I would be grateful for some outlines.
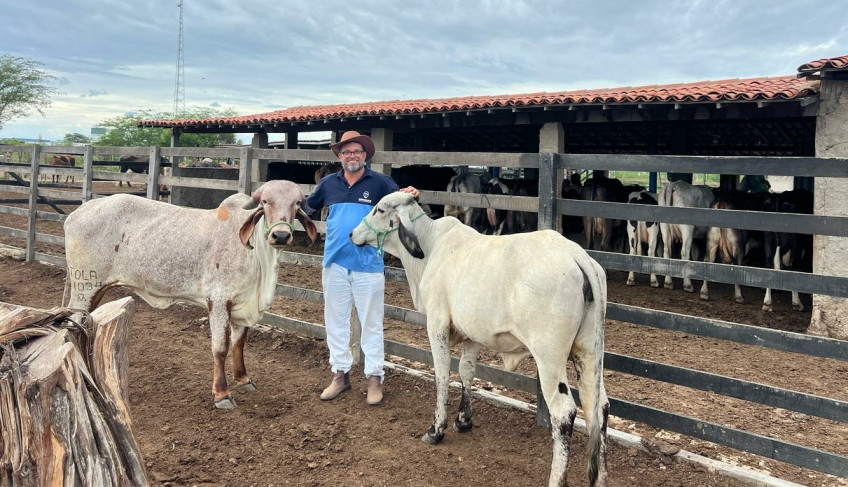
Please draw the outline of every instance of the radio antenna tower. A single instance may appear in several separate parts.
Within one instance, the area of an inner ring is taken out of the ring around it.
[[[185,112],[185,99],[184,76],[184,59],[183,36],[183,4],[184,0],[180,0],[178,4],[179,9],[179,29],[177,55],[175,81],[173,115],[175,119]]]

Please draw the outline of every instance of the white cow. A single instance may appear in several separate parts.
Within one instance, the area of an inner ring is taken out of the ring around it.
[[[647,222],[643,221],[627,220],[627,233],[630,255],[642,255],[642,246],[646,243],[648,247],[647,256],[655,257],[658,243],[660,230],[658,222]],[[657,205],[657,194],[645,190],[630,193],[627,203],[634,204]],[[625,285],[632,286],[636,284],[634,271],[630,271]],[[651,287],[660,287],[655,273],[650,273],[650,283]]]
[[[606,485],[606,422],[609,406],[603,382],[604,323],[607,294],[605,271],[580,246],[552,230],[501,236],[482,235],[452,217],[431,220],[409,194],[397,192],[383,198],[350,236],[353,243],[381,247],[402,260],[416,309],[427,315],[427,329],[433,357],[436,378],[437,400],[434,422],[422,439],[429,444],[441,441],[448,421],[447,405],[451,345],[462,343],[462,355],[459,366],[463,389],[459,412],[453,424],[457,431],[468,431],[472,426],[470,389],[479,350],[485,346],[501,352],[506,370],[514,370],[523,358],[532,355],[536,361],[542,393],[549,406],[553,440],[553,454],[549,486],[565,485],[570,437],[577,409],[567,384],[566,364],[570,356],[576,368],[580,395],[589,433],[589,485]]]
[[[242,194],[230,195],[217,209],[207,210],[184,208],[135,196],[120,194],[86,202],[69,215],[64,225],[68,268],[66,291],[70,291],[69,306],[89,310],[97,307],[109,287],[122,285],[130,288],[153,307],[164,308],[178,302],[195,303],[208,309],[214,364],[213,392],[216,407],[226,409],[235,407],[225,376],[225,362],[228,350],[232,343],[232,371],[237,389],[256,390],[245,369],[243,353],[247,327],[256,324],[274,300],[281,249],[292,242],[294,218],[299,220],[313,241],[317,234],[315,226],[299,206],[305,197],[297,185],[288,181],[277,180],[265,183],[250,196]]]
[[[711,187],[703,185],[694,186],[684,181],[675,181],[663,187],[659,194],[659,206],[674,207],[709,208],[714,198]],[[682,224],[673,224],[661,222],[660,226],[663,242],[664,258],[671,258],[671,244],[681,242],[680,260],[694,260],[692,253],[693,238],[705,237],[708,227]],[[694,292],[694,288],[689,278],[684,276],[684,292]],[[664,287],[668,289],[673,289],[672,277],[668,274],[665,278]]]

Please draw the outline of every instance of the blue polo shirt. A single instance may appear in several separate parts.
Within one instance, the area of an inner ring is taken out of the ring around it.
[[[305,201],[310,208],[318,209],[324,206],[330,207],[327,222],[327,231],[324,249],[323,268],[335,263],[352,271],[382,273],[384,268],[382,257],[377,256],[376,249],[370,245],[358,247],[350,241],[349,234],[373,208],[381,198],[400,189],[397,183],[390,177],[366,167],[363,175],[350,187],[345,179],[343,170],[324,177]]]

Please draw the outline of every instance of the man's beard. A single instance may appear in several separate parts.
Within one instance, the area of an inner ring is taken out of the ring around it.
[[[357,161],[355,162],[344,162],[342,165],[345,171],[349,173],[354,173],[358,171],[365,166],[365,161]]]

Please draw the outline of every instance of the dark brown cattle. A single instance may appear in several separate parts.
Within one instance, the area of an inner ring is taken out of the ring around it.
[[[625,238],[625,220],[585,216],[583,220],[584,232],[586,239],[586,248],[605,251],[623,250]],[[581,198],[586,201],[594,201],[626,203],[630,193],[644,189],[645,188],[637,185],[625,186],[617,179],[598,174],[586,180],[581,190]],[[600,245],[595,244],[595,238],[601,236]]]
[[[57,154],[52,156],[50,163],[51,166],[66,167],[75,167],[75,158],[73,155],[63,154]],[[55,174],[52,177],[52,181],[54,184],[59,182],[60,176],[61,175]],[[72,182],[74,181],[74,176],[70,175],[65,177],[65,183]]]

